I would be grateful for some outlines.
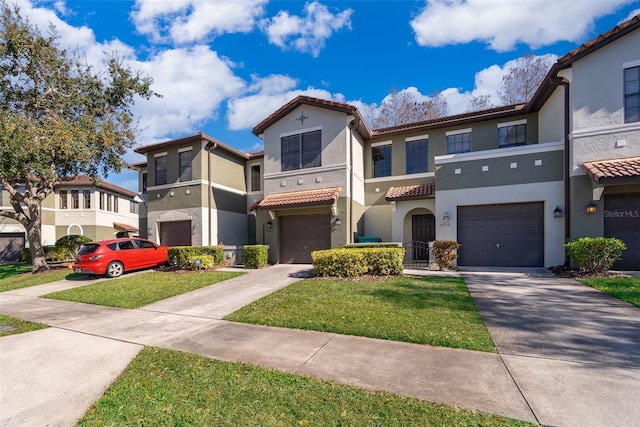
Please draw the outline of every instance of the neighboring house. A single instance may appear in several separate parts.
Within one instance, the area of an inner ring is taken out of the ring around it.
[[[284,105],[252,129],[264,142],[264,153],[243,154],[203,134],[140,148],[136,151],[147,155],[148,168],[163,177],[160,183],[148,178],[148,231],[158,233],[163,244],[162,226],[181,221],[191,225],[188,244],[263,243],[270,246],[270,262],[310,262],[310,251],[339,246],[361,239],[400,242],[407,248],[408,261],[427,262],[429,242],[435,239],[460,241],[458,266],[551,266],[565,263],[565,239],[586,236],[616,236],[630,247],[615,268],[640,269],[640,255],[640,16],[635,17],[559,59],[530,102],[383,129],[369,130],[355,106],[303,96]],[[186,167],[180,150],[192,151],[193,175],[183,184],[180,171]],[[188,198],[184,192],[194,184],[198,188],[196,201]],[[239,208],[244,200],[249,216]]]
[[[61,237],[68,235],[83,235],[95,240],[111,239],[119,234],[138,234],[138,209],[137,194],[123,188],[104,181],[95,183],[88,176],[79,176],[72,180],[59,182],[52,193],[41,204],[42,222],[42,245],[53,245]],[[27,243],[25,228],[19,222],[0,216],[0,261],[16,261],[21,251]],[[8,192],[2,190],[0,197],[0,209],[13,210]]]

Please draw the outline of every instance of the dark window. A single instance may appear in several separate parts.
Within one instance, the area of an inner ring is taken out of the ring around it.
[[[122,241],[118,243],[118,249],[121,250],[126,250],[135,249],[133,242],[129,240],[125,240],[127,241]]]
[[[526,124],[519,124],[517,125],[504,126],[498,128],[499,146],[500,148],[505,147],[524,145],[526,144]]]
[[[132,200],[130,200],[130,213],[134,213],[135,214],[139,213],[138,203]]]
[[[150,249],[155,248],[155,245],[151,242],[143,240],[135,240],[136,245],[141,249]]]
[[[104,192],[100,192],[99,195],[99,209],[101,210],[105,210],[105,203],[106,195]]]
[[[114,212],[118,212],[119,199],[118,196],[114,195],[113,196],[113,210]]]
[[[60,209],[68,209],[67,192],[66,190],[60,190],[59,194],[60,200]]]
[[[77,190],[71,190],[72,209],[79,209],[79,191]]]
[[[163,185],[167,183],[167,158],[166,154],[161,156],[155,157],[155,185]]]
[[[192,180],[192,150],[185,151],[179,152],[179,180],[183,182]]]
[[[383,177],[391,175],[391,144],[381,145],[372,147],[372,161],[373,177]]]
[[[78,252],[78,254],[86,254],[93,253],[101,246],[97,244],[90,243],[90,244],[83,244]]]
[[[406,143],[406,173],[409,174],[419,173],[428,171],[428,139],[419,139],[421,140],[410,141]]]
[[[147,178],[147,172],[143,172],[142,175],[142,193],[145,194],[147,193],[147,187],[148,183]]]
[[[320,130],[300,134],[287,136],[281,138],[281,159],[282,171],[294,170],[304,168],[308,168],[321,166],[321,131]]]
[[[466,133],[462,133],[453,135],[446,136],[447,144],[447,154],[451,154],[469,152],[471,151],[471,133],[470,132]]]
[[[625,98],[624,102],[625,122],[635,122],[640,121],[640,66],[635,67],[624,69],[624,90]]]
[[[82,191],[83,197],[83,208],[86,209],[90,209],[91,207],[91,194],[90,190],[84,190]]]
[[[107,204],[106,210],[108,211],[112,211],[113,209],[113,202],[112,195],[108,194],[107,196],[106,194]]]
[[[261,189],[261,176],[260,165],[252,165],[251,168],[251,191],[260,191]]]

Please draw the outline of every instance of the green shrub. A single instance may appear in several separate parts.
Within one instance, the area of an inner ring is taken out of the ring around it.
[[[92,242],[92,239],[86,236],[76,235],[68,235],[60,238],[56,241],[55,246],[64,249],[66,252],[66,259],[74,259],[78,251],[83,244]]]
[[[342,247],[348,249],[369,248],[396,248],[400,247],[399,244],[395,243],[354,243],[350,244],[347,244]]]
[[[44,249],[45,256],[45,260],[54,262],[67,260],[75,258],[75,253],[71,258],[67,248],[55,246],[45,246]]]
[[[213,255],[200,254],[202,255],[189,255],[184,265],[182,265],[182,268],[190,270],[204,270],[208,269],[213,268],[215,264]],[[197,261],[197,260],[199,260],[199,267]]]
[[[314,269],[314,275],[319,276],[348,277],[356,277],[368,274],[375,275],[398,275],[402,273],[403,269],[402,261],[404,254],[404,249],[395,245],[394,247],[370,248],[346,248],[315,251],[311,253]]]
[[[177,246],[168,248],[168,263],[176,266],[180,268],[189,268],[189,261],[191,257],[211,256],[213,260],[213,265],[221,265],[224,261],[224,257],[223,248],[220,246]]]
[[[20,258],[20,261],[28,264],[31,263],[31,254],[29,246],[22,249],[22,250]]]
[[[267,246],[263,245],[244,245],[242,248],[242,257],[243,263],[245,268],[255,269],[267,265],[268,257],[268,250]]]
[[[440,270],[444,271],[448,270],[451,266],[454,260],[458,258],[458,256],[456,252],[460,245],[457,241],[439,240],[435,240],[432,245],[431,251],[433,255],[435,263],[437,264]]]
[[[596,238],[583,237],[568,242],[564,245],[571,260],[579,266],[582,271],[595,274],[604,272],[610,269],[614,262],[621,259],[623,251],[627,248],[624,242],[616,238],[594,237]]]

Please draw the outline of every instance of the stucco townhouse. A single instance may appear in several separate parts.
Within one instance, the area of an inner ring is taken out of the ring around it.
[[[60,238],[67,235],[83,235],[95,240],[112,239],[119,233],[138,234],[139,206],[137,193],[105,181],[95,182],[88,176],[79,176],[71,180],[59,182],[52,193],[43,200],[41,207],[42,223],[41,228],[43,245],[53,245]],[[20,222],[4,217],[0,217],[0,261],[11,262],[18,260],[22,250],[27,244],[25,228]],[[0,194],[0,209],[12,210],[9,192],[2,190]]]
[[[136,149],[147,161],[137,164],[145,204],[140,216],[141,233],[164,244],[203,245],[261,243],[269,246],[271,263],[307,263],[313,250],[339,247],[362,238],[401,243],[407,248],[408,262],[427,260],[426,244],[434,239],[460,242],[458,266],[551,266],[565,263],[564,241],[582,236],[609,236],[621,238],[629,248],[615,268],[638,270],[640,259],[640,16],[636,16],[558,59],[530,102],[382,129],[369,129],[355,105],[302,96],[291,100],[254,127],[253,133],[264,141],[264,152],[244,154],[203,133]]]

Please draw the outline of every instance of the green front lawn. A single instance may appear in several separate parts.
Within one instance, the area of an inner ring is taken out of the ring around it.
[[[462,279],[453,277],[398,277],[371,281],[313,279],[300,281],[249,305],[227,316],[227,320],[249,323],[320,331],[440,346],[492,352],[496,352],[493,342]]]
[[[0,292],[48,283],[78,276],[78,275],[66,269],[53,270],[48,272],[38,273],[35,274],[31,273],[32,265],[18,264],[4,265],[0,266]]]
[[[476,411],[460,409],[381,392],[371,392],[348,386],[244,364],[215,361],[200,356],[154,348],[145,348],[80,421],[78,426],[329,426],[528,426],[532,424]]]
[[[621,300],[628,302],[640,308],[640,278],[615,277],[613,278],[602,278],[584,279],[580,281],[585,284]]]
[[[181,273],[165,272],[152,272],[125,276],[120,278],[101,281],[93,284],[48,294],[42,297],[47,298],[124,308],[136,308],[146,305],[174,296],[217,283],[240,275],[245,273],[236,272],[206,271],[204,272]]]
[[[41,324],[24,321],[16,318],[0,314],[0,337],[38,330],[40,329],[47,328],[47,326]]]

